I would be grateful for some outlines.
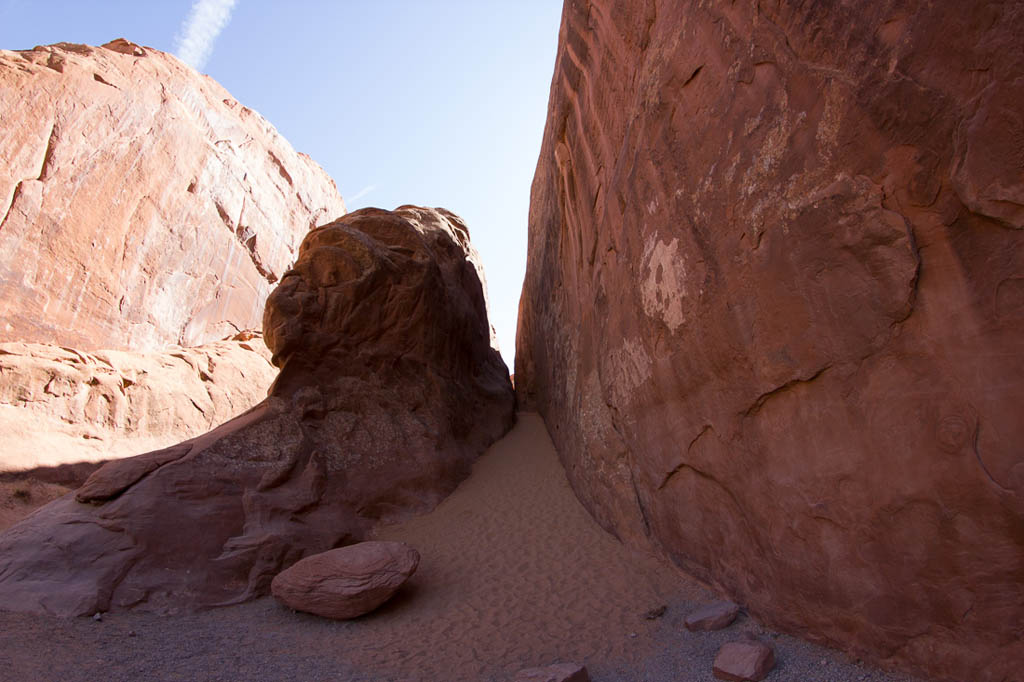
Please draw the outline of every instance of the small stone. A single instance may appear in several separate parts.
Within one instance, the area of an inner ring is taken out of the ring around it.
[[[748,639],[741,641],[730,642],[720,647],[713,664],[713,673],[716,678],[738,682],[759,682],[771,671],[775,664],[774,651],[770,646],[756,639]]]
[[[718,630],[728,626],[734,621],[739,612],[739,606],[729,601],[717,601],[700,608],[688,615],[685,620],[685,626],[689,631],[708,630]]]
[[[134,637],[136,636],[136,632],[133,630],[131,630],[127,633],[128,637]]]
[[[638,636],[636,632],[632,632],[628,634],[630,638],[635,638]]]
[[[643,614],[644,618],[648,620],[654,620],[659,618],[663,616],[667,609],[667,605],[661,605],[648,611]]]
[[[512,682],[590,682],[589,674],[585,666],[573,663],[560,663],[547,666],[523,669],[518,672]]]
[[[101,622],[102,620],[102,616],[101,612],[96,612],[92,617],[93,620],[97,622]]]

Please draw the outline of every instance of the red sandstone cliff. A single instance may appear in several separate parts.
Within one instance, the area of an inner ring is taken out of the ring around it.
[[[346,209],[331,178],[307,156],[296,153],[264,118],[235,101],[225,89],[166,54],[119,39],[100,48],[63,43],[21,52],[0,52],[0,339],[63,344],[86,350],[105,348],[149,350],[175,344],[188,346],[221,339],[241,329],[259,327],[266,296],[296,256],[299,243],[310,228],[342,215]]]
[[[521,302],[515,376],[520,399],[543,413],[577,494],[601,522],[623,538],[656,543],[681,567],[719,587],[765,621],[888,663],[950,680],[1014,680],[1024,656],[1024,362],[1024,51],[1024,7],[1020,3],[830,2],[731,3],[566,1],[542,153],[532,189],[528,270]]]

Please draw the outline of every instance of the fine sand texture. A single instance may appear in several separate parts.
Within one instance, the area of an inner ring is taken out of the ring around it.
[[[682,626],[686,614],[716,596],[657,558],[629,550],[595,524],[571,492],[541,418],[523,412],[516,427],[477,462],[471,476],[432,513],[378,531],[377,538],[408,542],[422,553],[420,568],[393,600],[374,613],[353,621],[335,622],[289,610],[270,598],[204,612],[166,616],[139,613],[105,614],[101,619],[62,619],[0,611],[0,674],[19,680],[227,680],[478,681],[510,679],[518,669],[560,661],[585,662],[595,682],[710,681],[712,661],[720,644],[752,632],[775,647],[778,664],[767,680],[914,682],[914,678],[883,672],[837,653],[764,629],[744,614],[725,631],[692,634]],[[668,607],[659,618],[644,615],[662,606]]]

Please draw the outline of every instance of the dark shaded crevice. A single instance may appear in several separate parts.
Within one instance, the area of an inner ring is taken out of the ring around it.
[[[100,83],[119,90],[121,89],[104,79],[100,74],[94,72],[93,77],[94,80]]]
[[[21,193],[24,180],[17,183],[12,194],[10,202],[0,219],[0,230],[2,230],[17,199]]]
[[[990,482],[1002,492],[1012,494],[1014,491],[1004,486],[997,481],[990,472],[980,454],[979,444],[980,436],[980,429],[981,425],[980,420],[977,424],[973,435],[972,446],[973,452],[979,466]]]
[[[56,142],[59,137],[59,129],[55,121],[51,128],[39,173],[36,179],[40,181],[45,181],[48,174],[48,170],[52,164],[53,155]]]
[[[684,461],[675,467],[664,476],[656,491],[661,491],[678,472],[685,468],[690,468],[710,479],[710,476],[704,474],[691,466]],[[713,431],[713,427],[707,423],[696,436],[689,443],[686,450],[687,457],[697,442],[707,433]]]
[[[281,160],[272,152],[268,150],[268,155],[273,164],[275,165],[279,173],[286,181],[290,186],[294,185],[293,179],[284,166]]]
[[[740,413],[741,417],[755,416],[768,400],[786,391],[796,385],[809,383],[814,381],[824,375],[832,366],[830,362],[818,370],[808,377],[791,379],[783,384],[762,394],[746,409]]]
[[[697,77],[703,68],[705,64],[702,63],[694,69],[691,73],[683,83],[681,87],[685,88],[688,85]]]

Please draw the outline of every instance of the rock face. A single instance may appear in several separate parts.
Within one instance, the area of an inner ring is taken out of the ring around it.
[[[102,348],[153,350],[174,344],[191,347],[259,326],[265,298],[295,258],[299,242],[310,228],[342,215],[346,209],[331,178],[307,156],[296,153],[265,119],[235,101],[225,89],[167,54],[119,40],[99,48],[65,43],[18,52],[0,51],[0,293],[0,340],[52,343],[88,350]]]
[[[763,621],[885,663],[949,679],[1005,680],[1024,657],[1024,463],[1020,445],[1024,440],[1024,244],[1021,112],[1024,108],[1024,11],[1018,3],[832,2],[722,3],[569,1],[565,6],[545,137],[532,191],[528,264],[520,310],[515,377],[520,400],[543,414],[578,496],[601,523],[624,539],[657,543],[678,565],[720,589]]]
[[[76,462],[112,459],[168,446],[203,433],[254,406],[264,398],[276,374],[261,335],[248,332],[231,339],[190,348],[172,348],[159,352],[141,353],[107,350],[90,352],[40,344],[0,343],[0,473],[22,471]]]
[[[365,208],[307,234],[297,262],[268,299],[264,320],[265,338],[280,372],[264,402],[207,434],[165,449],[105,464],[74,494],[51,503],[0,536],[0,608],[80,614],[136,607],[160,611],[235,603],[268,592],[272,577],[299,559],[359,540],[375,523],[433,507],[467,475],[474,459],[514,423],[514,397],[505,365],[490,345],[484,296],[464,223],[448,211],[405,206],[393,212]]]
[[[387,601],[416,570],[421,556],[416,550],[401,542],[367,541],[306,557],[273,578],[271,585],[273,596],[292,609],[334,619],[352,619],[371,612]]]

